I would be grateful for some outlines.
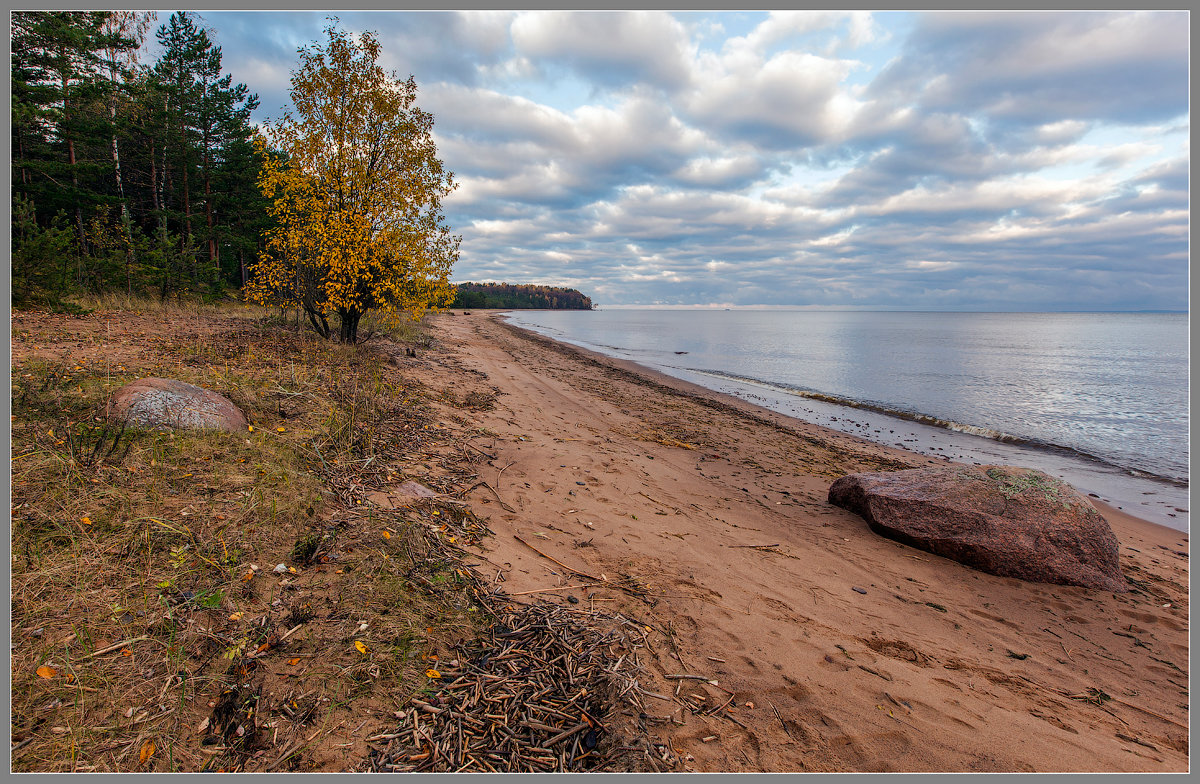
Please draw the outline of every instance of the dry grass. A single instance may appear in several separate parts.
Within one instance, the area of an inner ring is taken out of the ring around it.
[[[476,632],[478,609],[455,546],[482,534],[483,528],[450,497],[402,509],[378,509],[365,499],[371,490],[413,478],[451,495],[473,478],[470,456],[430,407],[437,396],[393,366],[379,347],[340,347],[286,326],[287,318],[235,304],[209,308],[110,299],[88,303],[89,315],[14,314],[12,382],[12,766],[19,771],[352,770],[366,757],[367,732],[394,724],[393,710],[427,685],[427,658]],[[245,411],[253,429],[244,433],[127,431],[106,421],[103,404],[116,387],[145,375],[175,378],[222,392]],[[393,355],[429,342],[409,324],[389,338]]]

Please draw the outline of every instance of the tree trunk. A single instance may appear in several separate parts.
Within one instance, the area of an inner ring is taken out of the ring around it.
[[[69,83],[67,73],[61,71],[60,75],[62,87],[63,117],[60,127],[66,142],[73,189],[72,197],[74,204],[74,210],[81,254],[86,252],[86,237],[81,207],[78,201],[78,181],[74,143],[67,130],[70,116],[69,89]],[[78,275],[82,277],[82,267],[78,271]]]
[[[329,339],[331,335],[331,331],[325,317],[314,308],[306,304],[303,307],[316,332],[325,339]]]
[[[161,196],[157,168],[155,161],[157,153],[154,143],[150,141],[149,146],[150,150],[151,184],[152,199],[155,212],[160,213],[162,209]]]
[[[180,133],[181,166],[183,191],[184,233],[185,238],[191,236],[190,209],[189,175],[187,163],[187,147],[185,127],[182,120],[182,110],[181,110]]]
[[[342,343],[353,344],[357,343],[359,322],[362,314],[360,311],[353,310],[339,312],[340,320],[340,331],[339,338]]]
[[[219,277],[220,273],[219,254],[219,247],[216,241],[214,229],[214,217],[211,198],[211,179],[206,167],[204,181],[205,203],[206,218],[208,235],[209,261],[212,267],[214,276]]]
[[[114,131],[111,141],[111,148],[114,165],[115,182],[120,200],[120,216],[125,233],[126,247],[126,262],[127,294],[132,295],[132,268],[136,261],[133,244],[128,206],[123,189],[123,184],[117,136]],[[115,105],[110,105],[110,116],[115,128],[116,112]]]

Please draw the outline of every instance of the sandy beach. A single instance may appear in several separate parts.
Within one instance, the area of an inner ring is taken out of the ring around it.
[[[648,618],[667,631],[640,685],[660,696],[649,700],[642,723],[677,754],[683,770],[714,771],[1186,771],[1188,767],[1188,536],[1098,504],[1120,541],[1121,565],[1132,592],[1117,594],[991,576],[877,536],[860,517],[826,503],[828,486],[843,473],[925,466],[938,461],[810,425],[648,370],[551,341],[500,322],[496,313],[442,313],[430,319],[441,348],[402,362],[459,391],[497,394],[495,408],[480,414],[472,447],[488,455],[468,502],[495,532],[479,556],[509,594],[535,592],[547,602],[581,602]],[[602,584],[619,577],[644,589],[643,601]],[[727,705],[729,720],[691,710],[684,705]]]

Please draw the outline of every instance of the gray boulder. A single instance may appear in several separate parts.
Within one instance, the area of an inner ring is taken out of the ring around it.
[[[829,489],[829,502],[863,516],[876,533],[991,574],[1042,583],[1073,585],[1115,592],[1128,591],[1118,563],[1118,542],[1106,519],[1082,495],[1063,482],[1034,469],[1001,466],[961,467],[944,466],[888,472],[857,473],[841,477]]]
[[[212,391],[173,379],[143,378],[118,389],[109,400],[107,412],[111,418],[124,421],[129,424],[152,429],[214,429],[232,432],[247,431],[248,423],[242,411],[228,399]]]

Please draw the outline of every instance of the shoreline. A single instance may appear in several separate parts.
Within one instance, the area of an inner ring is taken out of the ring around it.
[[[929,458],[925,454],[901,447],[894,447],[807,421],[746,400],[733,394],[719,391],[676,377],[635,361],[611,356],[576,344],[558,340],[526,327],[504,320],[504,316],[514,311],[493,310],[476,312],[486,315],[502,327],[518,331],[531,340],[546,341],[576,352],[594,362],[611,365],[635,376],[640,376],[670,390],[696,398],[710,400],[783,427],[813,428],[829,437],[849,438],[867,445],[903,455],[915,460]],[[1087,498],[1106,518],[1117,517],[1133,525],[1152,526],[1174,535],[1189,536],[1189,530],[1176,528],[1151,520],[1099,498]],[[938,465],[946,461],[930,461]]]
[[[485,310],[497,322],[561,344],[648,375],[662,382],[679,382],[681,389],[709,391],[727,400],[740,400],[760,411],[776,413],[796,422],[860,438],[866,442],[948,462],[1019,465],[1038,468],[1065,481],[1084,495],[1108,508],[1187,535],[1190,528],[1190,498],[1187,484],[1121,467],[1087,455],[1075,456],[1070,450],[1042,449],[1034,443],[1013,443],[929,424],[917,417],[898,416],[866,406],[846,405],[820,398],[787,394],[769,384],[687,368],[660,369],[556,337],[512,320],[521,311]],[[721,382],[722,389],[694,379],[710,375]]]
[[[618,360],[503,322],[495,312],[450,313],[429,319],[439,347],[413,367],[460,391],[490,389],[495,404],[472,420],[479,434],[470,445],[486,453],[478,486],[464,498],[495,534],[474,555],[510,595],[537,595],[538,600],[622,613],[645,624],[654,644],[641,655],[642,729],[674,750],[683,771],[1179,771],[1187,769],[1188,535],[1126,514],[1104,511],[1120,543],[1120,565],[1133,591],[1117,594],[995,577],[878,536],[859,517],[827,503],[828,485],[843,474],[945,462],[814,425],[623,360]],[[1102,706],[1080,701],[1091,688],[1113,697]],[[705,681],[671,679],[677,673],[703,675]]]

